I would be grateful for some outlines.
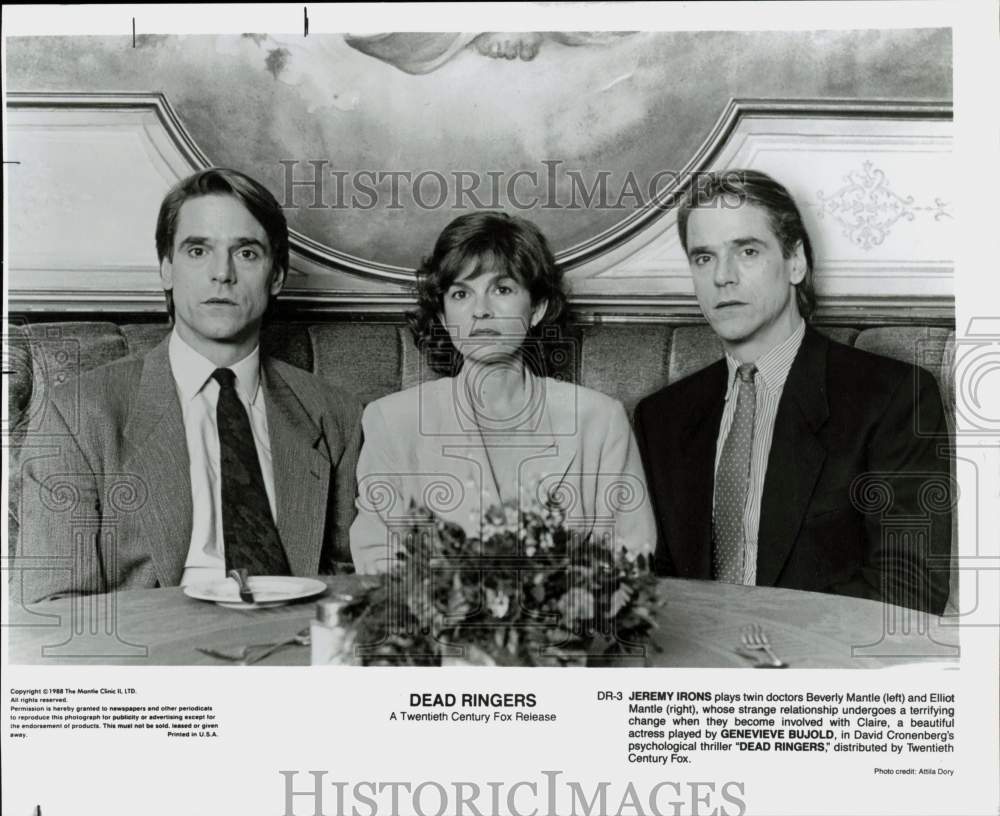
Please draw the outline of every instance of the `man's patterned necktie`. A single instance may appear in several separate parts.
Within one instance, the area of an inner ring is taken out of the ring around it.
[[[756,396],[754,377],[757,368],[751,364],[744,364],[738,368],[739,388],[736,408],[720,459],[716,475],[713,520],[714,524],[713,577],[718,581],[743,584],[745,547],[744,512],[749,488]]]
[[[221,477],[221,497],[226,571],[245,567],[251,575],[289,575],[291,571],[271,513],[249,418],[235,388],[235,374],[229,368],[219,368],[211,376],[219,383],[220,389],[217,406],[217,424],[220,447]]]

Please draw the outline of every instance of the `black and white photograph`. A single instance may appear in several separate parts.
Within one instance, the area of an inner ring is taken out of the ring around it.
[[[998,806],[998,562],[996,513],[1000,380],[989,179],[996,176],[998,109],[988,78],[998,65],[997,3],[863,3],[430,4],[5,8],[4,19],[4,627],[4,809],[16,814],[200,812],[370,814],[996,814]]]

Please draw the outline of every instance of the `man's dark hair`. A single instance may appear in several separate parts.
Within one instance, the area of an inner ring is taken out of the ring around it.
[[[796,300],[800,314],[807,320],[815,310],[816,302],[813,280],[813,254],[810,239],[793,198],[785,187],[763,172],[752,170],[729,170],[718,172],[696,174],[689,190],[678,210],[677,225],[682,247],[687,254],[687,226],[692,208],[713,206],[733,208],[746,204],[758,206],[766,211],[771,228],[780,243],[783,257],[790,258],[801,241],[806,264],[805,277],[796,287]]]
[[[417,346],[423,350],[432,369],[439,374],[454,376],[462,369],[462,357],[439,318],[443,308],[443,297],[456,278],[473,264],[476,271],[489,270],[514,278],[527,288],[533,305],[547,300],[546,312],[536,326],[530,328],[521,349],[522,357],[532,372],[543,377],[553,371],[553,363],[546,352],[550,340],[561,338],[567,317],[567,294],[564,287],[562,271],[557,265],[544,234],[532,222],[498,211],[479,211],[455,218],[439,235],[431,255],[424,260],[417,273],[417,311],[410,315],[411,330]]]
[[[278,272],[287,273],[289,266],[289,247],[287,221],[280,205],[270,191],[254,179],[238,171],[226,168],[210,168],[198,172],[178,182],[165,196],[158,214],[155,236],[158,259],[161,264],[164,259],[173,260],[173,247],[178,219],[181,208],[186,201],[206,195],[229,195],[238,199],[263,228],[269,240],[272,263],[272,273]],[[168,312],[172,320],[174,316],[173,296],[170,290],[165,291]]]

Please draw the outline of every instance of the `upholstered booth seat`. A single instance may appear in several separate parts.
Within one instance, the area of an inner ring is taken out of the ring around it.
[[[620,399],[630,411],[642,396],[692,373],[722,356],[721,346],[706,324],[632,323],[576,324],[564,341],[565,353],[558,356],[562,368],[557,374]],[[434,376],[424,363],[402,321],[348,321],[316,323],[276,323],[264,330],[264,351],[354,392],[364,403]],[[143,354],[157,344],[170,329],[165,323],[56,322],[15,325],[11,330],[10,421],[20,427],[39,406],[45,388],[63,383],[77,374],[130,354]],[[949,409],[954,407],[954,388],[950,367],[955,333],[946,327],[910,325],[852,327],[818,325],[819,329],[837,341],[923,366],[936,376]]]
[[[127,355],[144,353],[157,344],[169,330],[167,323],[109,322],[37,322],[12,326],[8,355],[12,472],[10,502],[12,553],[16,539],[18,496],[17,459],[21,446],[32,444],[31,432],[41,420],[47,390],[71,380],[75,375]],[[563,344],[558,375],[620,399],[630,413],[641,397],[722,357],[722,348],[706,323],[675,324],[634,319],[629,321],[574,324],[569,337],[556,341]],[[356,394],[364,403],[434,376],[424,363],[402,319],[346,320],[323,322],[279,322],[266,327],[263,342],[265,352],[312,372]],[[954,332],[945,326],[895,325],[822,326],[817,328],[842,343],[921,365],[935,375],[950,416],[954,414],[955,397],[952,371]]]

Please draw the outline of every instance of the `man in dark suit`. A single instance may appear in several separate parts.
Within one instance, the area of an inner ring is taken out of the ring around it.
[[[643,399],[636,409],[636,431],[658,522],[657,571],[667,575],[853,595],[940,613],[948,599],[950,536],[949,466],[939,449],[948,431],[935,379],[923,369],[833,342],[805,324],[814,307],[812,247],[796,205],[785,188],[760,171],[731,171],[699,178],[678,211],[678,230],[689,262],[699,306],[726,351],[724,359]]]
[[[51,391],[42,427],[21,470],[21,529],[18,553],[24,602],[65,595],[204,582],[224,578],[230,569],[245,567],[253,574],[311,575],[333,571],[336,560],[349,558],[348,531],[354,515],[355,470],[360,440],[360,403],[312,374],[260,354],[260,325],[271,301],[283,287],[289,264],[287,223],[278,202],[261,184],[238,172],[214,167],[182,180],[165,196],[155,230],[161,278],[174,328],[149,354],[114,361]]]

